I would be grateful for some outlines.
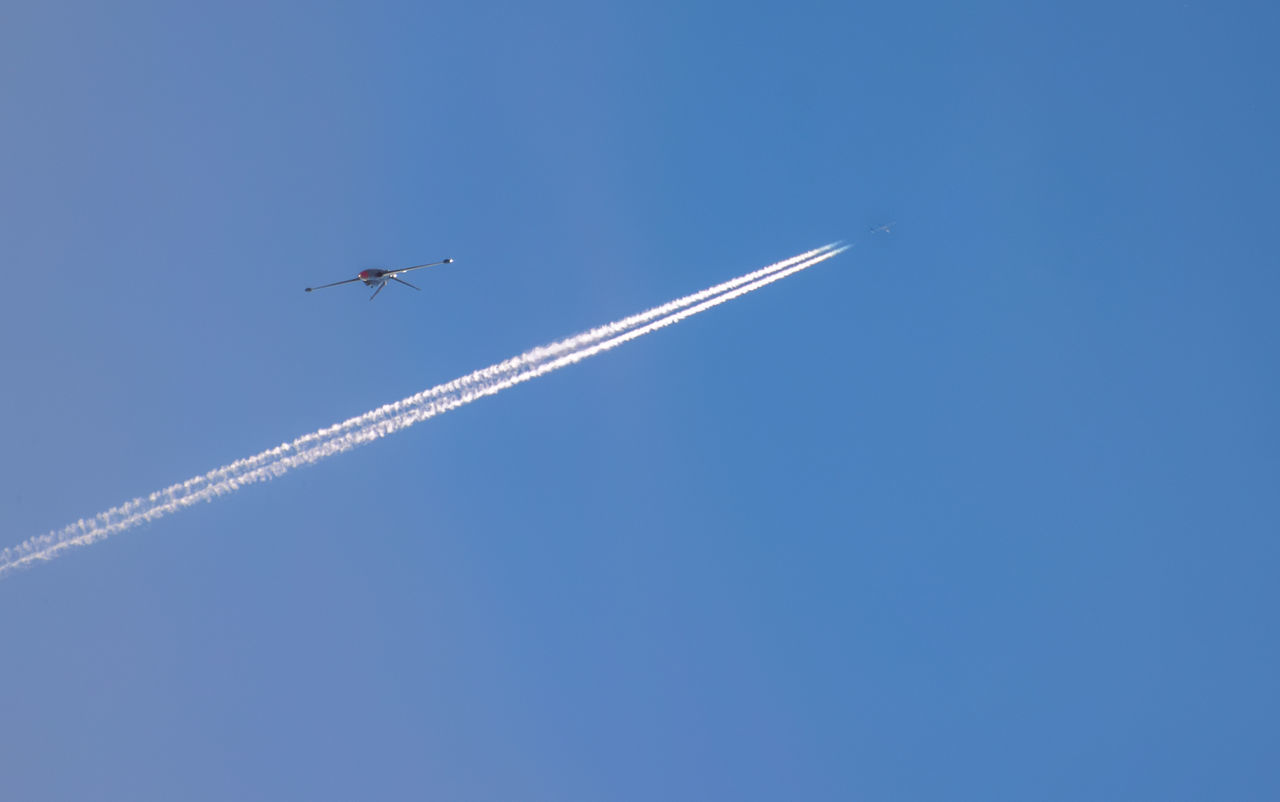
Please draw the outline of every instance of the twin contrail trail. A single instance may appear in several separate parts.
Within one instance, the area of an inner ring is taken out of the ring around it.
[[[843,252],[848,246],[833,244],[807,252],[640,313],[545,346],[541,346],[504,361],[249,457],[110,509],[95,516],[0,551],[0,578],[23,566],[52,559],[73,547],[87,545],[201,502],[208,501],[254,483],[265,481],[385,436],[422,421],[600,353],[777,281]]]

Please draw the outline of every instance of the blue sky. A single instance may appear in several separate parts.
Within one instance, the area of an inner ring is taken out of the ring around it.
[[[844,255],[723,307],[369,446],[0,580],[0,766],[5,798],[937,799],[1276,798],[1280,434],[1275,269],[1277,12],[1266,3],[807,3],[299,4],[19,3],[0,26],[0,254],[10,279],[0,297],[0,526],[6,546],[523,351],[842,237],[855,245]],[[449,256],[457,262],[376,299],[351,286],[305,295],[302,287]]]

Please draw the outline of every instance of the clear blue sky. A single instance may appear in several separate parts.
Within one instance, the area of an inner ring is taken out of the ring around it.
[[[15,0],[0,25],[0,264],[0,529],[3,547],[506,357],[842,237],[856,245],[839,258],[692,320],[338,458],[120,536],[0,581],[0,796],[6,799],[737,799],[1274,799],[1280,796],[1280,493],[1280,334],[1276,325],[1277,11],[1265,2],[688,3],[95,3]],[[304,286],[449,256],[457,263],[369,301],[362,287],[303,294]]]

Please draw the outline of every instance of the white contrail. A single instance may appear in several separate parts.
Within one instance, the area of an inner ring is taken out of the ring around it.
[[[291,470],[349,450],[455,408],[574,363],[728,301],[837,255],[847,248],[830,244],[627,318],[528,352],[311,434],[130,502],[0,552],[0,578],[19,567],[52,559],[71,547],[86,545],[254,483],[280,476]]]
[[[831,244],[790,258],[643,312],[546,346],[541,346],[484,369],[326,428],[191,479],[126,503],[100,514],[91,520],[76,522],[85,534],[96,526],[128,519],[136,513],[152,508],[158,503],[175,502],[207,487],[246,473],[341,434],[359,429],[419,405],[440,394],[516,373],[526,367],[600,341],[625,330],[652,320],[833,249],[838,244]],[[6,552],[0,552],[0,575],[4,570]]]

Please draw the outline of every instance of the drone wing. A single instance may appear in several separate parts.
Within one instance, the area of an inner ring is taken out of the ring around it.
[[[309,287],[305,288],[306,293],[314,290],[337,286],[356,282],[363,281],[359,277],[319,286],[317,287]]]
[[[452,257],[438,262],[419,265],[392,271],[387,271],[384,275],[394,278],[400,274],[428,267],[452,263]]]

